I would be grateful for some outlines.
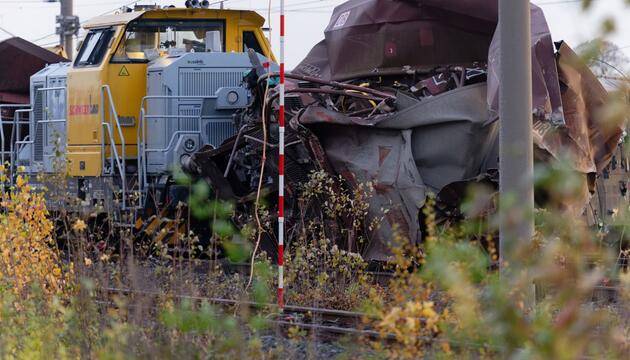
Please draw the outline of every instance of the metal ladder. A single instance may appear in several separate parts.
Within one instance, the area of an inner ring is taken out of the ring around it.
[[[116,166],[121,183],[121,210],[125,211],[128,210],[128,203],[127,199],[128,195],[127,188],[126,163],[125,140],[119,120],[109,85],[102,85],[101,90],[101,101],[102,105],[101,118],[101,125],[104,132],[101,140],[102,174],[115,176],[116,172],[113,166]],[[109,137],[110,157],[110,168],[105,167],[106,161],[105,151],[106,147],[105,135]],[[119,155],[117,146],[113,131],[114,126],[117,131],[120,141],[121,155]],[[106,119],[105,112],[106,99],[108,100],[109,110],[109,123]]]

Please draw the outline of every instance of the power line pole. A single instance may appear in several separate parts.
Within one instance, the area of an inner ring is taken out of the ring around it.
[[[501,199],[500,208],[501,214],[500,239],[501,275],[509,282],[510,274],[519,263],[518,254],[513,253],[519,243],[531,241],[534,233],[533,151],[532,122],[531,20],[529,0],[499,0],[500,64],[500,133],[499,137],[500,147],[500,185]],[[533,284],[531,293],[524,294],[531,305],[533,301]]]
[[[60,37],[60,44],[65,50],[69,59],[72,59],[73,55],[73,36],[78,35],[80,25],[78,16],[73,16],[73,0],[59,0],[61,7],[60,15],[56,18],[58,26],[57,27],[57,33]]]

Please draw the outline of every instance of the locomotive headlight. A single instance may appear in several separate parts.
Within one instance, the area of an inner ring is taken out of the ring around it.
[[[190,152],[194,150],[196,145],[194,140],[192,139],[187,139],[184,144],[184,149],[188,152]]]
[[[239,99],[239,97],[238,93],[234,91],[230,91],[227,95],[227,100],[229,104],[233,105],[237,103]]]

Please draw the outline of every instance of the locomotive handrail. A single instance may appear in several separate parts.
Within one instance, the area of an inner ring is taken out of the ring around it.
[[[140,118],[137,130],[137,154],[138,190],[138,195],[140,198],[140,204],[144,203],[143,191],[146,185],[144,185],[147,181],[146,173],[144,169],[146,160],[143,155],[144,146],[144,142],[146,138],[146,130],[144,126],[144,115],[145,111],[143,106],[141,106],[140,111]]]
[[[37,122],[36,126],[39,124],[48,124],[61,123],[65,123],[68,121],[65,119],[54,119],[50,120],[41,120]],[[16,145],[19,144],[23,145],[34,144],[35,140],[27,140],[25,139],[31,138],[31,134],[27,134],[24,139],[24,140],[20,141],[16,141],[14,142]],[[30,121],[22,121],[19,123],[24,124],[30,124]],[[20,150],[21,152],[21,148],[18,148],[15,150],[18,154]],[[30,108],[29,110],[24,112],[33,112]]]
[[[151,114],[147,115],[145,108],[150,100],[196,100],[217,99],[217,95],[209,96],[178,96],[156,95],[150,95],[142,98],[140,109],[140,119],[137,134],[137,153],[138,171],[142,173],[139,177],[138,186],[139,194],[142,198],[141,202],[144,202],[143,192],[148,186],[148,179],[147,174],[148,170],[147,161],[147,153],[154,152],[166,152],[172,147],[176,138],[182,134],[196,134],[201,135],[201,122],[203,118],[210,118],[213,116],[205,117],[200,113],[198,116],[188,115],[161,115]],[[174,119],[199,119],[199,124],[198,131],[189,130],[185,131],[177,131],[173,133],[166,148],[160,149],[146,149],[146,128],[145,119],[151,119],[151,118]]]
[[[0,154],[1,164],[4,165],[5,161],[5,154],[11,155],[10,151],[5,151],[4,146],[5,148],[5,143],[4,124],[8,124],[12,125],[13,120],[4,120],[2,113],[2,109],[16,109],[27,108],[31,106],[31,104],[2,104],[0,107]]]
[[[198,134],[202,133],[200,131],[188,130],[178,130],[174,132],[173,132],[169,142],[166,147],[160,149],[158,148],[151,148],[143,150],[147,153],[152,152],[165,152],[169,150],[173,147],[176,140],[177,135],[188,134]]]
[[[20,141],[16,141],[16,145],[23,145],[21,146],[17,146],[16,153],[19,154],[24,147],[26,145],[34,143],[32,142],[34,141],[30,140],[30,134],[29,134],[25,136],[24,140]]]
[[[44,124],[61,123],[65,123],[68,121],[65,119],[53,119],[51,120],[42,120],[38,121],[38,124]],[[29,144],[34,144],[35,140],[26,140],[26,139],[31,137],[30,133],[21,141],[15,141],[15,144],[20,144],[24,145]],[[25,121],[21,122],[24,124],[24,123],[29,124],[30,122]],[[22,149],[16,149],[18,152]]]
[[[115,155],[116,164],[118,168],[121,179],[122,191],[122,210],[126,210],[126,190],[125,157],[125,140],[119,120],[109,85],[102,85],[101,90],[101,99],[103,107],[101,114],[101,118],[102,126],[107,128],[110,139],[111,155],[111,162],[113,167]],[[118,134],[120,138],[121,145],[122,161],[119,157],[112,129],[112,121],[114,120]],[[107,93],[109,104],[109,123],[105,123],[105,93]],[[101,148],[102,164],[104,168],[105,150],[105,144],[104,135],[101,138],[102,146]]]
[[[30,119],[22,121],[20,114],[33,112],[32,104],[20,104],[10,105],[6,104],[4,105],[0,105],[0,154],[2,158],[2,163],[4,164],[6,154],[8,154],[11,163],[9,168],[11,183],[13,183],[13,171],[17,157],[24,145],[33,144],[36,140],[26,140],[33,138],[29,133],[24,139],[20,141],[22,128],[18,125],[30,125],[31,123]],[[11,132],[11,137],[9,147],[9,151],[4,150],[5,137],[3,125],[8,124],[12,125]],[[12,108],[19,109],[14,112],[13,120],[3,120],[1,113],[3,108]],[[64,90],[64,96],[67,97],[66,87],[62,86],[58,86],[54,87],[43,87],[35,90],[38,92],[55,91]],[[45,124],[59,122],[65,122],[65,119],[55,119],[53,120],[39,120],[35,126],[34,131],[37,131],[37,127],[40,123]]]
[[[13,124],[11,133],[10,148],[10,184],[13,185],[14,177],[14,171],[13,171],[16,167],[19,155],[19,150],[21,143],[21,125],[30,124],[30,121],[21,121],[21,113],[28,113],[32,112],[32,109],[19,109],[14,112]],[[26,135],[29,137],[30,133]]]

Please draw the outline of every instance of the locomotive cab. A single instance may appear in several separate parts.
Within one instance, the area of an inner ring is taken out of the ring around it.
[[[78,196],[82,210],[101,212],[120,210],[132,218],[136,216],[135,210],[145,207],[149,198],[153,209],[162,205],[172,181],[172,169],[205,145],[217,145],[237,133],[232,120],[234,112],[247,107],[250,95],[242,85],[244,75],[253,68],[250,48],[259,54],[256,63],[273,63],[275,59],[262,29],[264,18],[252,11],[194,8],[167,8],[127,12],[95,18],[84,25],[87,33],[72,64],[59,67],[54,63],[31,78],[31,108],[19,111],[29,114],[29,135],[19,137],[15,145],[15,161],[33,175],[60,171],[58,164],[68,173],[67,191]],[[52,209],[66,205],[49,202]]]
[[[68,75],[68,115],[67,152],[70,176],[91,177],[106,175],[115,171],[115,164],[107,162],[115,151],[122,157],[124,141],[125,158],[131,163],[137,158],[138,129],[142,99],[147,95],[147,70],[150,62],[179,54],[220,52],[241,53],[251,48],[274,61],[269,44],[261,29],[265,19],[254,12],[232,10],[167,8],[163,9],[132,12],[100,17],[87,23],[85,27],[88,32]],[[215,94],[199,93],[199,96]],[[102,121],[110,126],[102,126]]]

